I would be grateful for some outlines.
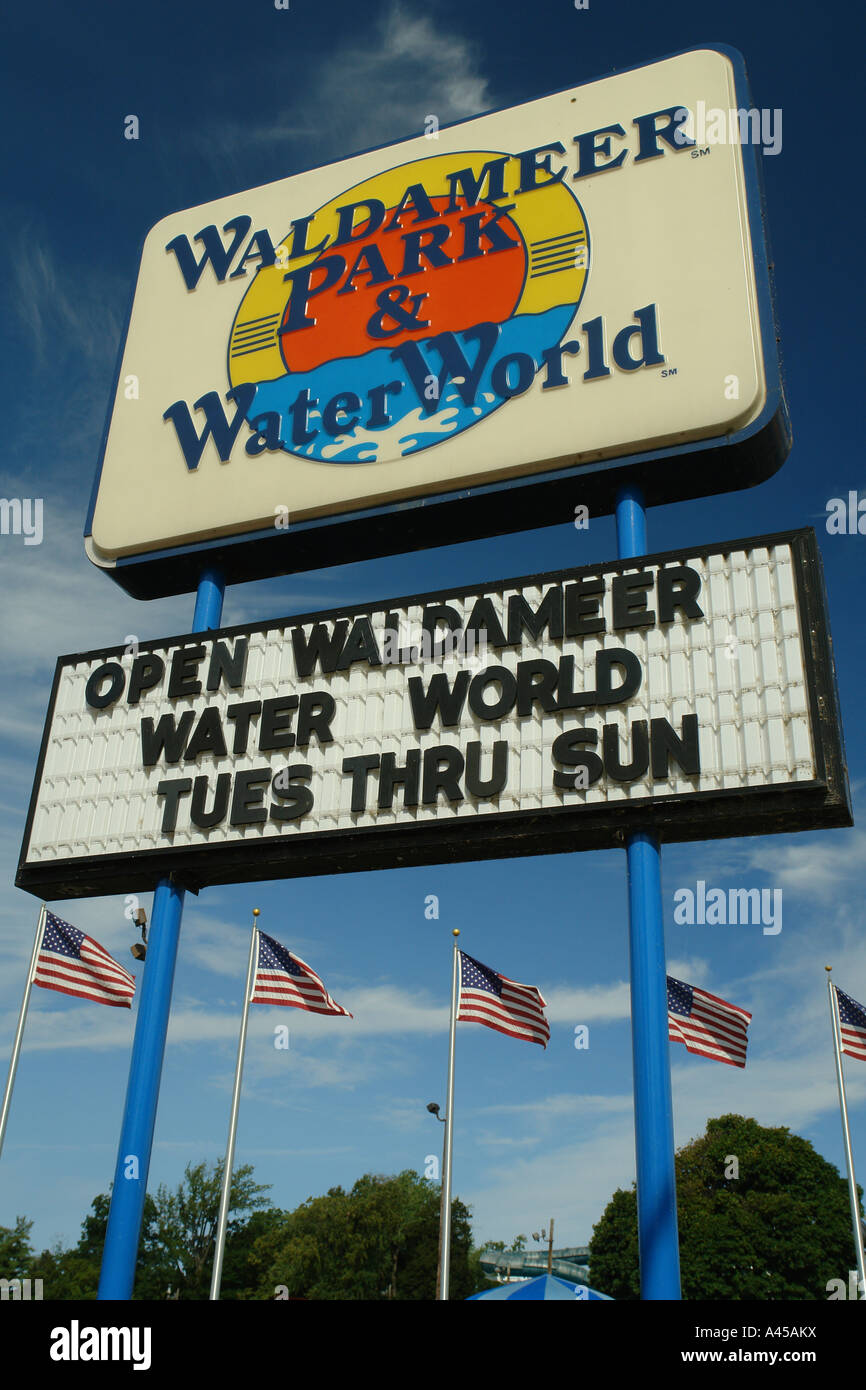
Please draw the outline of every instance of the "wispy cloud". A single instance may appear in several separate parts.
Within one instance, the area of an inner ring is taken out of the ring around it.
[[[749,851],[749,866],[771,873],[774,881],[785,891],[831,904],[839,898],[840,891],[855,884],[859,887],[866,850],[866,831],[851,829],[830,837],[780,846],[775,853],[769,854],[765,845],[757,845]]]
[[[584,1023],[608,1021],[629,1017],[629,986],[623,981],[607,986],[574,989],[565,987],[542,988],[542,993],[547,1003],[546,1013],[551,1022]]]
[[[294,167],[304,167],[358,150],[422,133],[427,115],[435,115],[440,125],[479,113],[493,104],[476,45],[438,25],[433,14],[410,14],[402,4],[394,2],[371,19],[368,37],[317,61],[306,84],[302,69],[296,70],[294,112],[302,107],[312,114],[308,125],[284,116],[285,52],[282,41],[293,42],[291,30],[275,31],[271,59],[263,58],[257,73],[257,110],[273,112],[269,118],[250,121],[223,119],[188,135],[202,156],[218,166],[223,180],[228,158],[241,178],[250,153],[292,155]]]
[[[709,975],[709,967],[706,961],[695,957],[687,958],[669,958],[666,965],[667,974],[693,985],[706,986]]]
[[[343,139],[350,130],[354,140],[369,143],[423,131],[426,115],[435,114],[440,124],[479,112],[489,104],[488,85],[479,68],[479,57],[470,42],[437,26],[432,15],[408,15],[402,4],[394,3],[384,15],[372,44],[342,50],[321,69],[317,95],[336,135]],[[373,100],[358,100],[364,94]]]
[[[555,1213],[558,1232],[572,1232],[575,1243],[590,1238],[592,1228],[617,1186],[629,1187],[634,1175],[634,1137],[630,1112],[611,1116],[594,1127],[589,1137],[571,1130],[557,1142],[545,1144],[543,1152],[529,1156],[505,1146],[500,1161],[488,1161],[483,1188],[458,1188],[459,1196],[473,1208],[473,1234],[478,1241],[507,1238],[518,1232],[530,1232]],[[457,1153],[458,1172],[461,1154],[459,1143]]]
[[[371,1036],[444,1033],[447,1028],[447,1006],[389,985],[353,991],[345,1006],[351,1006],[355,1019],[337,1019],[341,1032],[334,1032],[335,1021],[295,1009],[256,1007],[250,1026],[250,1037],[271,1035],[275,1024],[288,1024],[292,1038],[316,1039],[329,1045],[345,1041],[345,1034],[354,1041]],[[34,1050],[59,1049],[102,1049],[114,1047],[131,1038],[131,1024],[126,1010],[39,1009],[32,1013],[28,1031],[28,1047]],[[198,1002],[179,996],[175,1000],[169,1028],[169,1042],[177,1044],[204,1044],[238,1040],[239,1007],[215,1008],[213,1000]],[[10,1012],[5,1021],[11,1027],[13,1016]]]
[[[476,1239],[493,1239],[528,1230],[554,1211],[559,1229],[573,1231],[575,1240],[586,1240],[617,1187],[629,1188],[635,1177],[632,1095],[577,1096],[558,1094],[519,1104],[485,1107],[481,1113],[488,1121],[501,1114],[502,1126],[495,1132],[489,1123],[472,1136],[457,1129],[457,1171],[475,1145],[489,1155],[501,1153],[500,1161],[488,1161],[483,1189],[461,1188],[459,1195],[473,1207]],[[799,1050],[797,1063],[791,1055],[751,1062],[744,1071],[674,1051],[672,1073],[676,1147],[680,1147],[705,1132],[707,1117],[735,1113],[753,1117],[764,1126],[784,1125],[801,1134],[838,1106],[829,1044],[813,1048],[798,1034]],[[543,1152],[533,1155],[525,1153],[524,1128],[527,1121],[545,1138]],[[849,1101],[860,1105],[866,1097],[866,1076],[850,1075]],[[538,1212],[538,1193],[543,1193],[546,1211]]]
[[[64,272],[55,253],[49,249],[49,238],[32,225],[19,228],[13,240],[10,269],[13,281],[11,297],[23,336],[33,349],[39,366],[59,367],[59,360],[73,355],[80,361],[110,368],[114,360],[121,327],[120,316],[115,306],[117,296],[109,292],[104,272],[88,267],[83,274],[70,275]]]
[[[0,589],[3,593],[0,638],[7,689],[14,692],[0,715],[0,755],[3,761],[5,800],[13,804],[9,822],[15,839],[20,843],[57,658],[59,654],[123,644],[131,630],[139,626],[173,631],[185,625],[181,615],[189,610],[189,598],[165,600],[144,612],[131,610],[129,598],[85,560],[81,535],[83,512],[74,505],[67,485],[51,482],[44,492],[44,540],[40,546],[24,547],[16,536],[0,547]],[[4,496],[14,495],[21,481],[8,475],[0,477]]]
[[[479,1113],[486,1115],[500,1114],[514,1116],[528,1116],[536,1123],[559,1123],[566,1118],[585,1117],[590,1114],[598,1114],[630,1112],[632,1108],[632,1096],[577,1094],[564,1093],[552,1095],[520,1103],[504,1103],[479,1107]]]

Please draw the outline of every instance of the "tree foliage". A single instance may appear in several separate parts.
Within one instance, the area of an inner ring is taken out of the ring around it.
[[[183,1180],[173,1192],[163,1185],[145,1199],[133,1296],[134,1300],[199,1299],[208,1298],[222,1177],[222,1160],[211,1169],[204,1163],[186,1166]],[[20,1218],[15,1232],[26,1230],[28,1248],[23,1254],[9,1237],[14,1234],[0,1227],[0,1276],[9,1268],[24,1266],[24,1273],[42,1280],[45,1300],[96,1300],[110,1205],[110,1194],[100,1194],[93,1200],[90,1213],[84,1218],[79,1243],[68,1250],[58,1245],[35,1256],[28,1242],[31,1223]],[[242,1216],[268,1204],[267,1188],[253,1182],[251,1164],[237,1168],[232,1176],[223,1279],[223,1297],[230,1298],[245,1284],[244,1237],[248,1225]]]
[[[273,1231],[253,1250],[261,1275],[258,1296],[264,1298],[284,1297],[323,1300],[432,1300],[435,1296],[438,1245],[440,1192],[438,1187],[410,1170],[393,1177],[369,1174],[359,1179],[348,1193],[338,1186],[322,1197],[310,1199],[287,1216],[279,1231]],[[452,1204],[452,1223],[450,1297],[461,1300],[474,1291],[479,1269],[470,1270],[471,1233],[467,1208],[456,1198]]]
[[[32,1273],[33,1252],[30,1241],[30,1233],[33,1222],[22,1216],[18,1216],[14,1228],[0,1227],[0,1277],[11,1279],[29,1277]]]
[[[347,1192],[338,1186],[288,1212],[271,1206],[266,1188],[253,1180],[253,1167],[246,1164],[233,1173],[221,1289],[222,1299],[415,1300],[434,1299],[438,1258],[440,1188],[411,1170],[392,1177],[366,1174]],[[146,1197],[133,1298],[137,1300],[206,1300],[209,1295],[222,1176],[222,1162],[210,1167],[204,1163],[187,1166],[183,1180],[174,1191],[163,1185]],[[95,1300],[110,1205],[109,1194],[98,1195],[83,1222],[79,1242],[69,1250],[58,1245],[35,1256],[30,1240],[31,1222],[20,1216],[14,1228],[0,1228],[0,1277],[42,1278],[45,1300]],[[472,1251],[468,1209],[457,1198],[452,1204],[451,1298],[460,1299],[488,1286],[477,1251]]]
[[[218,1219],[224,1161],[219,1160],[211,1170],[204,1162],[186,1167],[183,1181],[173,1193],[161,1184],[156,1193],[156,1243],[161,1263],[171,1271],[173,1295],[181,1300],[208,1299]],[[253,1165],[243,1165],[232,1172],[223,1277],[227,1297],[236,1278],[235,1241],[245,1223],[241,1215],[268,1206],[267,1187],[253,1182]]]
[[[816,1152],[811,1143],[783,1127],[765,1128],[752,1119],[730,1114],[708,1121],[706,1134],[683,1147],[675,1157],[681,1274],[684,1300],[824,1300],[829,1279],[845,1278],[854,1253],[847,1185],[835,1168]],[[640,1295],[635,1188],[616,1191],[595,1228],[590,1246],[590,1283],[616,1299],[637,1299]]]

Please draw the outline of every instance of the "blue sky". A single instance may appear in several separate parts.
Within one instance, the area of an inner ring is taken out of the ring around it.
[[[827,501],[863,487],[859,221],[853,179],[860,85],[849,57],[854,5],[811,7],[805,24],[783,2],[645,6],[637,0],[594,0],[580,12],[567,0],[423,3],[239,4],[117,6],[91,0],[77,11],[53,2],[6,20],[3,135],[6,196],[0,217],[4,450],[0,462],[0,496],[44,498],[43,544],[0,536],[0,760],[0,1050],[10,1048],[38,907],[13,881],[56,656],[188,629],[192,597],[136,603],[88,564],[81,538],[126,305],[145,231],[165,214],[420,131],[429,112],[446,123],[712,41],[744,52],[756,106],[783,110],[783,149],[764,163],[785,377],[796,442],[781,472],[755,490],[650,511],[650,550],[814,525],[823,552],[855,815],[863,796],[866,754],[859,704],[866,674],[862,625],[866,537],[827,533]],[[549,1001],[553,1040],[547,1052],[465,1024],[458,1033],[454,1190],[473,1208],[476,1237],[506,1239],[556,1218],[557,1244],[585,1243],[614,1188],[634,1179],[625,855],[614,851],[347,875],[209,890],[187,898],[150,1181],[176,1184],[186,1162],[217,1158],[224,1148],[251,908],[260,907],[262,927],[314,965],[355,1021],[252,1010],[237,1152],[284,1208],[371,1171],[422,1170],[442,1139],[425,1103],[444,1100],[451,929],[459,926],[469,953],[516,979],[539,985]],[[749,1063],[743,1072],[671,1049],[676,1142],[701,1134],[708,1117],[733,1110],[804,1134],[837,1166],[843,1160],[823,965],[852,996],[866,1002],[866,959],[862,947],[864,832],[854,829],[672,846],[662,853],[668,971],[753,1011]],[[35,989],[0,1175],[0,1224],[32,1216],[37,1244],[74,1240],[91,1201],[112,1179],[135,1016]],[[225,597],[228,624],[613,559],[617,550],[612,518],[594,518],[586,532],[562,526],[234,588]],[[783,889],[783,931],[674,924],[674,891],[701,878],[713,886]],[[121,896],[53,906],[128,964],[133,934]],[[866,1182],[866,1066],[847,1062],[855,1157]],[[274,1021],[290,1024],[290,1050],[273,1049]],[[140,140],[122,138],[127,114],[139,116]],[[589,1024],[590,1048],[573,1048],[575,1025]],[[426,895],[439,896],[439,921],[424,918]]]

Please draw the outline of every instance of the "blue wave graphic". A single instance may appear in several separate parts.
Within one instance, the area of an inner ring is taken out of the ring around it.
[[[259,384],[247,417],[250,422],[268,411],[281,417],[280,437],[283,449],[302,457],[335,464],[357,464],[377,461],[381,457],[410,455],[450,438],[487,417],[507,401],[492,386],[491,375],[499,359],[512,353],[526,353],[540,370],[543,351],[558,343],[567,331],[577,305],[561,305],[539,314],[515,316],[498,326],[498,339],[478,381],[473,404],[467,405],[449,376],[434,414],[423,413],[431,402],[420,400],[402,361],[391,360],[392,347],[378,348],[362,356],[337,359],[307,372],[289,373],[273,381]],[[322,408],[335,396],[353,391],[362,401],[359,425],[335,438],[323,429]],[[308,430],[319,431],[307,445],[293,444],[291,407],[305,387],[318,405],[307,412]],[[399,381],[400,392],[387,394],[389,424],[376,430],[366,427],[371,407],[366,395],[376,387]],[[477,340],[464,341],[463,332],[454,336],[471,368],[482,348]],[[443,363],[437,352],[426,348],[423,338],[418,344],[430,372],[437,379]]]

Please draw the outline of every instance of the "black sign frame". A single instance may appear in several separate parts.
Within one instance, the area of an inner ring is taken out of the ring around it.
[[[124,655],[123,646],[58,658],[15,883],[24,890],[51,900],[150,891],[167,875],[194,892],[205,886],[444,863],[614,848],[635,830],[653,831],[662,842],[682,842],[851,826],[853,822],[821,559],[813,529],[806,528],[504,580],[463,589],[450,589],[208,631],[206,639],[231,638],[275,628],[390,611],[402,605],[432,603],[585,577],[615,575],[644,564],[667,565],[742,550],[790,543],[797,591],[810,722],[817,774],[816,779],[755,787],[704,791],[525,811],[487,812],[473,819],[464,815],[406,824],[306,832],[301,836],[277,837],[27,863],[27,855],[62,670],[66,665]],[[142,653],[187,643],[192,633],[139,644]]]

